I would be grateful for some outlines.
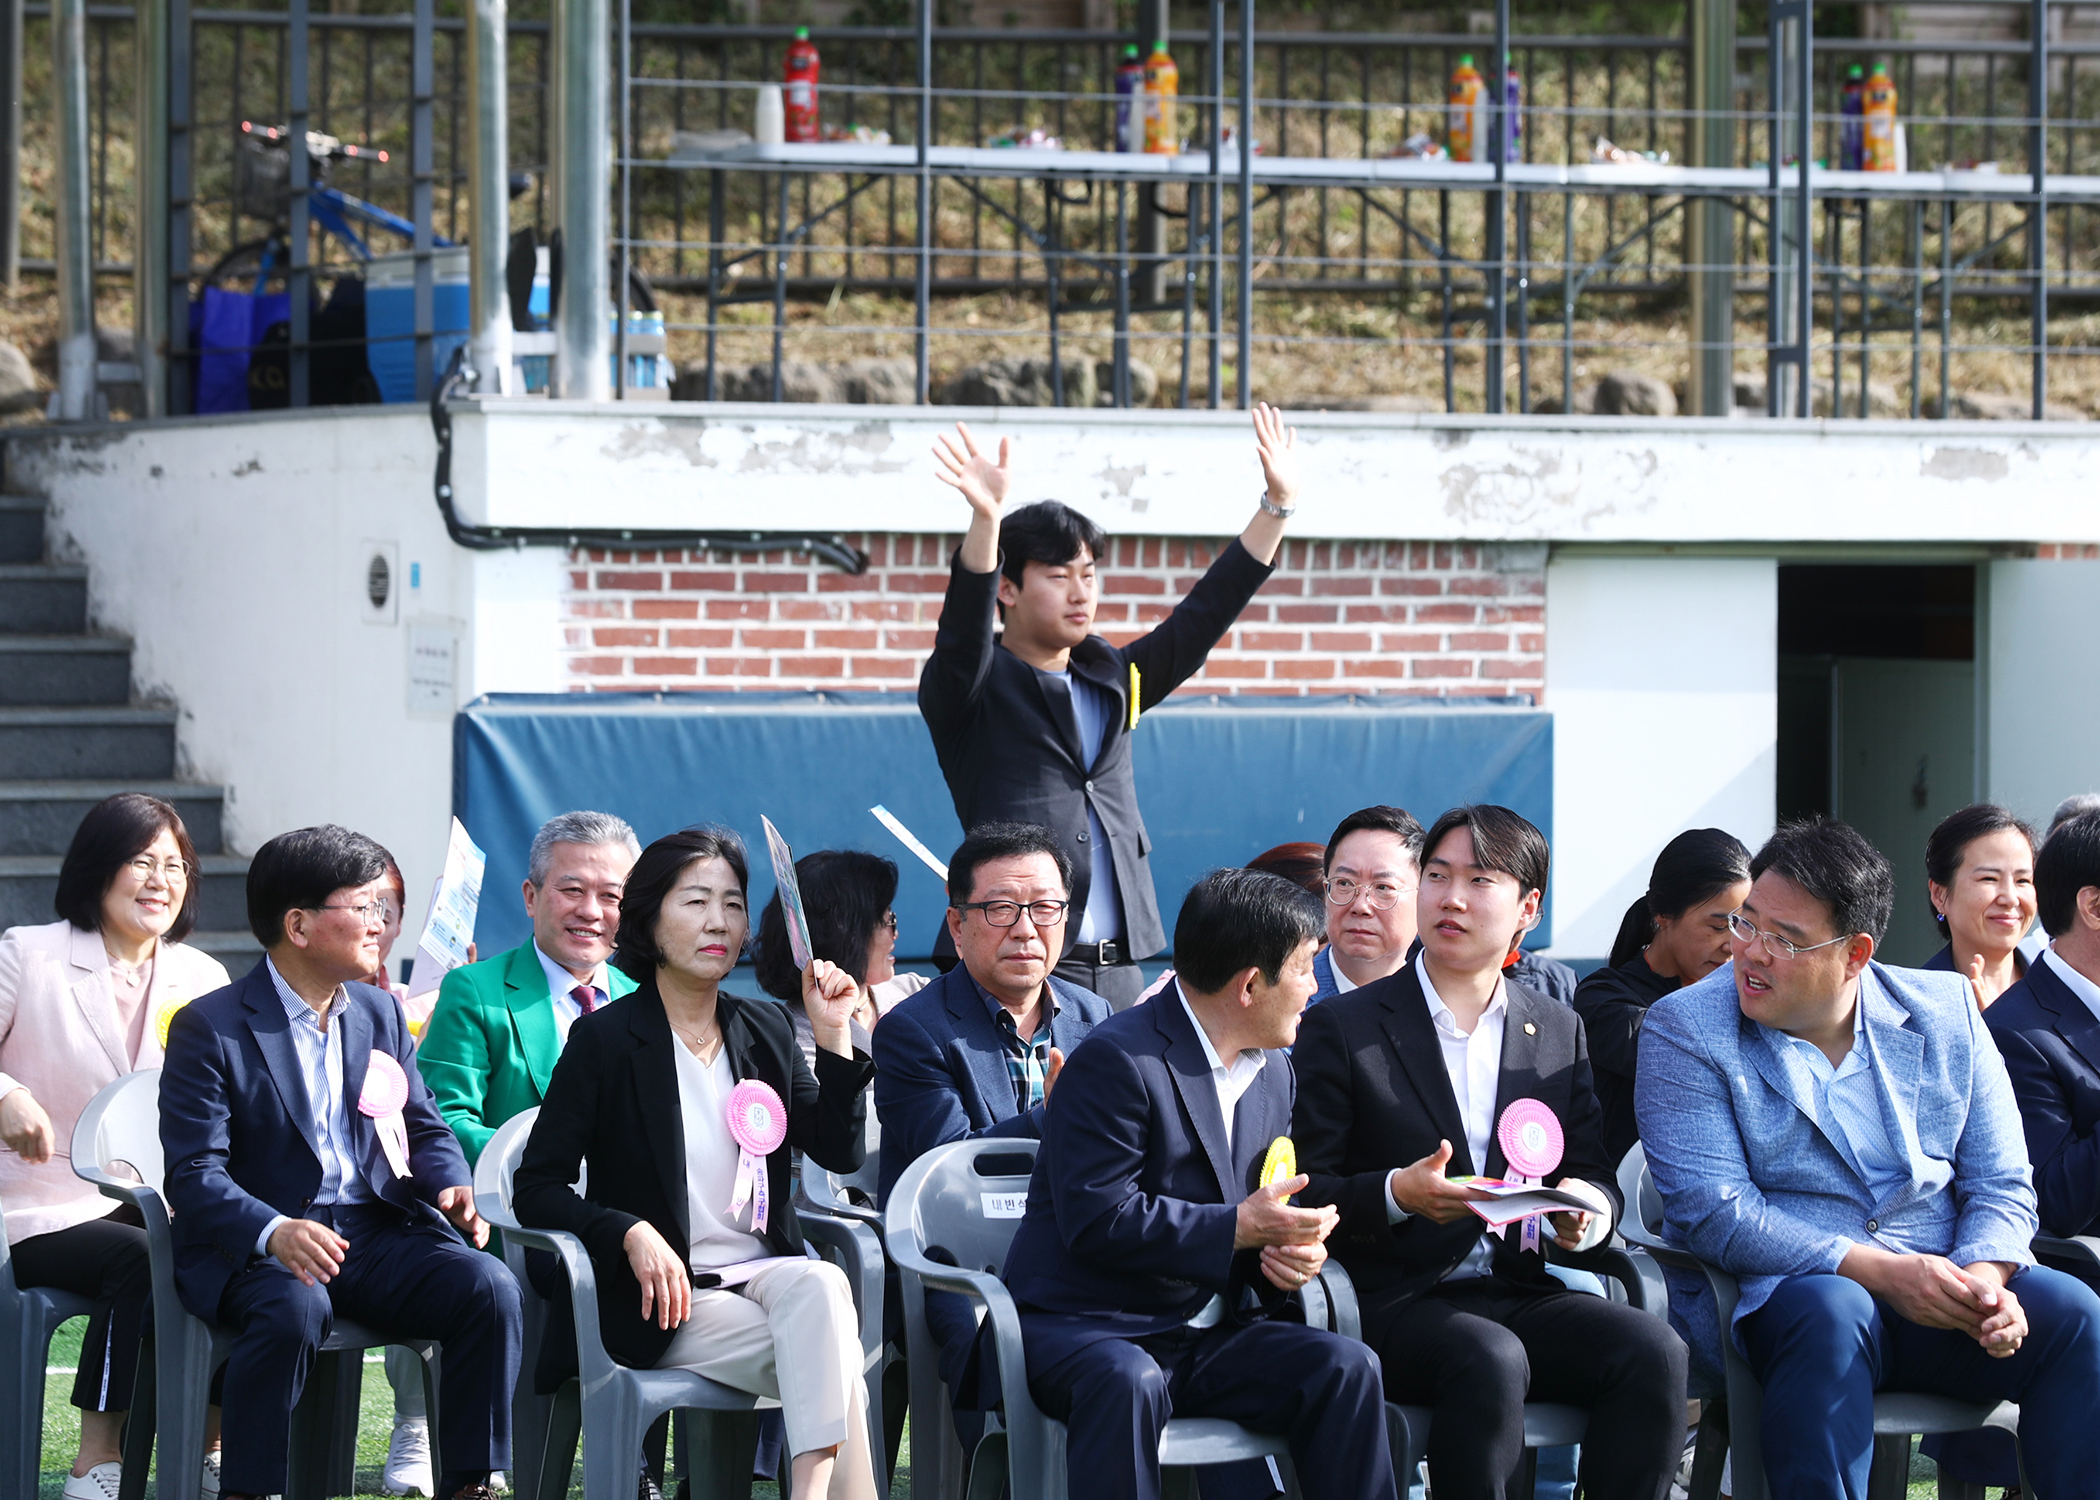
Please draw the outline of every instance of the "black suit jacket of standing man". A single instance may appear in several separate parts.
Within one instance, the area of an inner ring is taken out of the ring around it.
[[[1091,634],[1070,654],[1070,670],[1105,690],[1113,702],[1096,759],[1084,763],[1073,708],[1040,671],[1001,647],[995,631],[1000,570],[978,575],[954,558],[933,652],[919,680],[918,699],[963,830],[998,820],[1031,823],[1050,828],[1065,842],[1075,871],[1065,945],[1074,941],[1087,905],[1092,872],[1088,809],[1098,814],[1108,839],[1122,900],[1123,936],[1134,958],[1150,957],[1165,946],[1165,935],[1149,870],[1150,840],[1139,811],[1132,773],[1129,730],[1129,668],[1135,663],[1140,675],[1140,711],[1152,708],[1193,675],[1274,569],[1254,558],[1236,537],[1165,620],[1129,645],[1120,647]],[[944,924],[934,951],[949,955],[953,949]]]

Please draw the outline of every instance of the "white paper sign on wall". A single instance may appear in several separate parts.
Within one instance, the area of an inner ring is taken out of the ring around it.
[[[450,718],[457,706],[459,627],[451,622],[412,622],[407,632],[407,713],[416,718]]]

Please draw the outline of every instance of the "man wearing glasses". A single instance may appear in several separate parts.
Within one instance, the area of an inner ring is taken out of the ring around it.
[[[246,977],[177,1011],[170,1026],[160,1090],[160,1130],[175,1243],[175,1285],[185,1308],[231,1333],[224,1372],[221,1492],[225,1500],[285,1491],[291,1416],[322,1341],[338,1316],[399,1336],[436,1338],[443,1342],[438,1500],[488,1500],[490,1472],[509,1467],[510,1401],[520,1359],[520,1290],[500,1260],[469,1247],[487,1240],[460,1147],[420,1078],[402,1010],[389,994],[361,981],[375,969],[385,919],[385,851],[367,837],[329,825],[280,835],[256,851],[246,880],[249,924],[267,955]]]
[[[1323,864],[1327,944],[1314,960],[1315,1004],[1395,973],[1406,964],[1416,937],[1415,911],[1423,828],[1408,812],[1398,807],[1379,805],[1358,810],[1342,820],[1327,842]]]
[[[921,1155],[949,1142],[989,1137],[1040,1138],[1045,1105],[1065,1056],[1111,1013],[1105,1000],[1050,973],[1062,950],[1070,906],[1071,863],[1056,833],[1037,825],[991,822],[968,835],[949,860],[947,928],[959,960],[955,967],[892,1009],[873,1033],[875,1108],[882,1127],[879,1190],[883,1202],[908,1166]],[[942,1347],[941,1374],[954,1390],[976,1328],[968,1303],[954,1293],[927,1293],[928,1326]]]
[[[2035,1265],[2029,1247],[2038,1222],[2020,1118],[2004,1067],[1960,976],[1890,968],[1873,960],[1894,903],[1890,863],[1850,826],[1818,819],[1783,825],[1751,862],[1752,891],[1730,921],[1732,963],[1653,1005],[1644,1024],[1634,1107],[1671,1241],[1740,1278],[1740,1302],[1724,1335],[1704,1278],[1671,1271],[1674,1306],[1716,1368],[1721,1335],[1733,1339],[1763,1387],[1762,1451],[1773,1500],[1866,1494],[1873,1449],[1872,1394],[1891,1389],[2021,1405],[2021,1444],[2036,1493],[2089,1494],[2100,1453],[2091,1414],[2100,1408],[2100,1298],[2074,1278]]]

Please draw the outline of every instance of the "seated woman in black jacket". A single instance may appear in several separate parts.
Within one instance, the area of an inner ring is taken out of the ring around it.
[[[1728,915],[1739,908],[1750,892],[1749,851],[1731,833],[1711,828],[1680,832],[1658,855],[1646,893],[1627,909],[1607,965],[1583,978],[1571,1002],[1584,1023],[1597,1094],[1603,1114],[1603,1143],[1609,1160],[1616,1165],[1638,1140],[1633,1104],[1639,1034],[1649,1005],[1674,990],[1697,981],[1730,960]]]
[[[600,1326],[608,1353],[631,1368],[689,1368],[727,1385],[782,1401],[794,1493],[816,1500],[875,1500],[876,1485],[869,1444],[858,1322],[847,1280],[835,1267],[807,1257],[788,1189],[794,1149],[836,1172],[853,1171],[863,1160],[865,1093],[873,1065],[848,1039],[857,986],[822,960],[805,973],[803,996],[817,1042],[814,1071],[805,1063],[783,1007],[719,993],[748,937],[747,866],[742,843],[729,831],[700,825],[659,839],[644,850],[626,882],[615,963],[639,981],[636,992],[575,1022],[515,1178],[514,1207],[522,1224],[571,1232],[586,1245],[596,1273]],[[586,1192],[574,1191],[580,1163],[589,1167]]]

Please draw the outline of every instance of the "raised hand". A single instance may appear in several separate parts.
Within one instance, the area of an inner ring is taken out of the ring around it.
[[[955,437],[937,436],[933,451],[938,467],[935,477],[960,491],[976,514],[996,524],[1013,481],[1013,471],[1010,464],[1011,440],[1001,437],[996,463],[980,450],[966,424],[957,422]]]
[[[1294,506],[1299,490],[1299,469],[1295,429],[1286,426],[1279,410],[1263,402],[1255,405],[1252,412],[1258,454],[1263,467],[1270,500],[1279,507],[1288,510]]]
[[[850,1021],[860,999],[860,991],[850,976],[829,961],[814,958],[802,977],[803,1004],[818,1046],[840,1055],[851,1056]]]

